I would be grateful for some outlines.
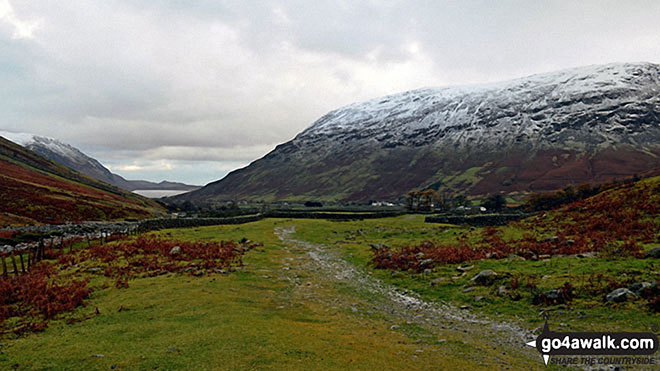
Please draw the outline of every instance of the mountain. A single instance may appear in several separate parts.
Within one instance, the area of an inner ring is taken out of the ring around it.
[[[146,218],[164,214],[163,208],[151,200],[81,174],[10,141],[0,136],[0,227],[16,224],[79,222],[89,220],[112,220],[130,218]]]
[[[0,134],[13,141],[51,160],[64,165],[74,170],[91,177],[126,190],[132,191],[137,190],[169,190],[188,191],[198,189],[199,187],[176,182],[162,181],[158,183],[141,180],[127,180],[119,175],[113,173],[105,167],[97,160],[86,155],[75,147],[55,139],[23,133],[14,133],[0,132]]]
[[[648,63],[589,66],[483,85],[419,89],[351,105],[331,111],[287,143],[281,144],[264,157],[199,190],[173,198],[175,202],[190,201],[201,203],[223,200],[297,200],[312,199],[350,201],[397,199],[413,189],[431,188],[475,195],[551,190],[585,182],[603,182],[660,167],[660,65]]]

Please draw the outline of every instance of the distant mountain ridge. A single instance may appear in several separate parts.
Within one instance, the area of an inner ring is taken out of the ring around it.
[[[87,176],[46,158],[30,150],[0,136],[0,228],[5,226],[19,224],[79,222],[90,220],[110,220],[130,218],[147,218],[165,215],[165,210],[154,201]]]
[[[1,135],[51,160],[106,183],[114,185],[118,187],[129,191],[140,190],[166,190],[189,191],[197,189],[201,187],[176,182],[162,181],[158,183],[141,180],[127,180],[121,176],[113,173],[97,160],[88,156],[76,148],[68,144],[62,142],[56,139],[24,133],[14,133],[0,132]]]
[[[429,188],[473,195],[551,190],[586,182],[602,182],[660,168],[660,65],[648,63],[621,63],[577,68],[483,85],[419,89],[346,106],[329,112],[290,141],[279,146],[262,158],[199,190],[172,198],[176,202],[190,201],[201,203],[229,200],[296,200],[315,199],[339,201],[359,201],[397,199],[413,189]]]

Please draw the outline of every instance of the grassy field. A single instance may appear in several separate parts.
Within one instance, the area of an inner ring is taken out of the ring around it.
[[[540,289],[555,288],[568,281],[579,287],[589,274],[599,272],[614,278],[657,279],[659,259],[558,257],[545,260],[484,260],[469,263],[475,266],[462,276],[454,264],[438,267],[427,273],[397,272],[373,268],[369,263],[371,257],[370,244],[382,243],[394,246],[420,243],[426,240],[441,242],[453,241],[462,234],[477,240],[480,229],[423,223],[423,216],[407,215],[394,218],[344,222],[317,220],[268,219],[243,225],[164,230],[153,234],[163,238],[192,241],[251,240],[264,244],[244,255],[244,266],[229,274],[214,273],[198,276],[175,273],[129,280],[129,288],[116,289],[108,278],[81,270],[80,275],[88,277],[94,290],[86,306],[51,322],[45,331],[21,337],[6,335],[0,341],[0,369],[346,369],[487,369],[509,367],[516,369],[544,368],[540,360],[481,339],[478,333],[466,333],[449,328],[432,331],[378,309],[373,294],[329,279],[309,268],[309,253],[283,242],[275,232],[282,227],[295,227],[295,238],[322,246],[340,255],[342,259],[385,284],[413,291],[426,301],[450,302],[455,306],[468,305],[470,312],[517,324],[532,331],[542,324],[541,310],[550,312],[551,328],[560,330],[647,331],[654,324],[660,323],[660,317],[646,309],[642,301],[614,304],[605,303],[602,299],[577,296],[570,304],[550,307],[531,304],[531,292],[519,289],[521,300],[514,301],[495,294],[499,283],[465,292],[469,280],[483,268],[534,280]],[[90,316],[88,320],[67,324],[66,318]]]

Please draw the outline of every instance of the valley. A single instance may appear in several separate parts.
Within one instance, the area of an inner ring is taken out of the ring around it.
[[[422,216],[408,215],[393,218],[343,222],[305,219],[267,219],[247,224],[164,230],[143,235],[173,241],[210,242],[249,240],[259,243],[244,253],[241,264],[220,274],[197,265],[193,270],[160,272],[156,266],[137,271],[122,286],[115,285],[115,278],[102,272],[115,260],[81,260],[88,248],[85,243],[77,243],[69,267],[64,274],[87,279],[92,290],[86,305],[52,319],[44,331],[18,337],[5,331],[0,350],[0,367],[30,368],[43,367],[75,369],[104,368],[263,368],[267,369],[300,368],[311,369],[377,368],[439,369],[454,368],[487,369],[503,367],[544,369],[539,353],[523,344],[535,337],[543,323],[542,312],[548,313],[552,326],[563,331],[576,330],[648,331],[658,318],[641,297],[622,302],[604,301],[607,291],[592,292],[591,286],[657,280],[660,258],[642,258],[593,254],[543,257],[537,260],[520,258],[487,259],[433,267],[429,272],[378,269],[373,263],[373,245],[402,246],[426,242],[447,243],[464,233],[470,241],[479,239],[484,229],[424,223]],[[560,287],[569,281],[575,286],[575,296],[565,303],[533,303],[535,290],[543,292]],[[491,285],[472,285],[472,278],[488,268],[501,275]],[[649,252],[657,243],[642,245]],[[533,290],[525,284],[531,280],[537,285]],[[125,242],[106,242],[111,247]],[[600,273],[602,282],[593,281]]]

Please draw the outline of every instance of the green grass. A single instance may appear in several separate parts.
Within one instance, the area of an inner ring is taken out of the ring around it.
[[[116,289],[102,277],[95,276],[90,285],[96,288],[86,307],[77,309],[74,317],[93,314],[98,307],[100,314],[79,323],[66,324],[64,320],[52,321],[45,332],[0,341],[0,369],[108,369],[113,366],[126,369],[356,369],[393,368],[426,369],[430,363],[442,368],[486,368],[455,354],[461,348],[460,343],[439,346],[434,351],[416,352],[420,345],[403,333],[389,330],[390,323],[374,318],[363,318],[341,311],[326,314],[316,303],[297,301],[291,283],[277,279],[277,272],[288,255],[273,232],[276,226],[295,224],[299,221],[271,219],[243,225],[168,230],[155,233],[162,236],[186,240],[222,240],[246,238],[262,242],[264,246],[251,251],[245,257],[246,266],[229,275],[217,274],[200,277],[174,274],[131,280],[127,289]],[[340,288],[324,288],[317,295],[340,296]],[[309,226],[314,222],[302,221]]]
[[[488,260],[473,262],[474,268],[461,277],[455,265],[438,266],[430,273],[419,274],[375,269],[368,264],[371,257],[369,243],[383,243],[394,246],[425,241],[452,242],[461,234],[467,234],[470,240],[479,239],[480,229],[423,223],[423,215],[406,215],[400,217],[358,221],[335,221],[296,219],[268,219],[250,224],[165,230],[152,234],[179,240],[238,240],[245,238],[263,243],[262,247],[251,250],[244,257],[245,266],[230,274],[215,274],[199,277],[176,274],[130,280],[128,289],[116,289],[108,278],[89,275],[94,290],[87,306],[64,318],[92,315],[88,320],[67,325],[64,319],[52,321],[46,331],[18,338],[7,336],[0,341],[0,369],[107,369],[115,366],[120,369],[409,369],[490,369],[494,362],[504,362],[515,367],[533,367],[495,349],[486,354],[475,338],[467,345],[460,336],[447,334],[445,342],[432,337],[427,330],[413,324],[392,322],[383,313],[357,314],[343,307],[330,311],[321,301],[303,300],[306,294],[290,281],[281,278],[284,265],[294,264],[300,252],[285,249],[273,231],[278,227],[296,225],[296,239],[323,244],[341,253],[343,258],[387,283],[414,291],[427,300],[450,302],[457,306],[467,304],[475,311],[495,318],[515,321],[530,329],[541,326],[540,310],[551,311],[551,327],[559,330],[648,331],[651,325],[660,323],[660,317],[646,310],[642,301],[608,305],[599,298],[579,297],[567,306],[542,307],[532,305],[530,292],[520,288],[521,300],[514,301],[496,296],[496,287],[509,281],[505,279],[490,287],[476,287],[472,292],[464,292],[469,280],[482,269],[492,269],[499,273],[534,278],[540,289],[556,288],[568,281],[579,287],[591,273],[603,273],[616,279],[625,275],[642,281],[657,277],[660,266],[659,260],[556,257],[546,261]],[[313,295],[326,301],[337,298],[353,303],[369,303],[369,294],[337,284],[314,288]],[[505,237],[522,235],[522,231],[511,228],[505,229]],[[310,273],[292,277],[302,283],[311,278]],[[428,283],[439,278],[444,280],[432,288]],[[401,327],[395,331],[389,329],[394,323]],[[483,300],[475,302],[475,296],[484,296]],[[101,315],[93,315],[97,307]]]

